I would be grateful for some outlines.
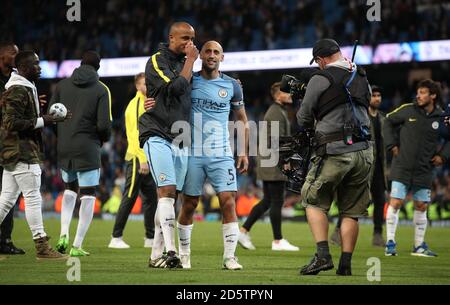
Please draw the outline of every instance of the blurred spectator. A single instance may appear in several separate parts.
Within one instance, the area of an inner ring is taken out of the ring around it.
[[[257,204],[260,199],[260,198],[257,197],[256,193],[255,186],[251,184],[249,184],[243,191],[238,198],[236,204],[236,208],[237,216],[240,217],[245,217],[249,215],[253,206]]]

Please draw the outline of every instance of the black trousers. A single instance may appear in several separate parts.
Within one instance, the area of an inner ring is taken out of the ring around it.
[[[375,169],[374,175],[371,183],[371,187],[372,203],[374,206],[373,220],[374,224],[374,233],[379,233],[381,235],[384,221],[384,207],[386,199],[385,196],[385,191],[384,176],[382,170]]]
[[[251,211],[249,216],[243,225],[243,226],[248,232],[253,225],[266,211],[270,209],[270,219],[272,227],[274,240],[282,240],[281,225],[281,211],[284,201],[285,181],[263,181],[263,186],[264,198],[257,204],[253,207]]]
[[[138,173],[139,169],[139,162],[136,157],[134,160],[128,161],[126,163],[126,180],[125,187],[120,206],[116,218],[112,236],[116,238],[118,237],[122,237],[124,229],[130,213],[141,190],[141,196],[144,215],[144,224],[146,237],[151,239],[154,238],[154,219],[157,206],[157,193],[156,186],[151,174],[145,175],[141,175]]]
[[[5,218],[0,226],[0,244],[5,244],[9,239],[10,241],[13,228],[14,220],[14,206],[9,212]],[[3,169],[4,168],[0,167],[0,190],[1,190]]]

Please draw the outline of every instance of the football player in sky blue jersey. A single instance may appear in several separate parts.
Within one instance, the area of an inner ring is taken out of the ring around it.
[[[243,128],[238,130],[239,136],[245,136],[245,150],[238,153],[237,167],[241,173],[246,172],[248,167],[247,149],[248,145],[248,133],[247,118],[244,106],[242,88],[236,80],[220,72],[219,67],[220,63],[224,58],[223,49],[217,41],[207,41],[199,54],[202,61],[202,70],[194,74],[192,82],[192,118],[191,122],[192,140],[191,153],[188,160],[188,169],[183,191],[184,195],[182,208],[178,220],[179,244],[179,252],[183,268],[190,268],[190,241],[193,224],[193,215],[199,201],[199,197],[202,193],[203,185],[207,178],[214,188],[218,196],[223,217],[223,234],[224,246],[223,265],[224,269],[235,270],[243,269],[235,256],[235,251],[239,235],[239,229],[235,203],[235,198],[237,189],[235,164],[229,141],[228,122],[230,110],[233,109],[236,119]]]

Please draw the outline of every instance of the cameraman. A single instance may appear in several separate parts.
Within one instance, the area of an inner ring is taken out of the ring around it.
[[[306,93],[297,116],[299,126],[303,129],[315,128],[314,140],[316,153],[301,192],[302,196],[302,203],[305,207],[309,225],[317,245],[317,251],[310,263],[304,266],[299,273],[303,275],[315,275],[322,271],[334,268],[328,245],[328,221],[327,214],[335,196],[340,215],[343,219],[341,228],[342,252],[336,275],[351,275],[351,260],[358,234],[358,217],[367,216],[367,209],[370,199],[369,180],[373,157],[373,151],[370,142],[370,120],[368,116],[368,109],[370,97],[370,88],[364,71],[343,56],[336,41],[329,39],[323,39],[316,42],[313,49],[313,57],[311,64],[315,61],[319,66],[321,71],[317,72],[308,83]]]
[[[384,208],[386,200],[387,179],[385,174],[387,170],[386,161],[386,155],[382,130],[385,123],[385,114],[378,110],[382,101],[382,89],[377,86],[372,86],[371,89],[372,93],[369,108],[369,113],[371,121],[371,132],[374,150],[374,164],[372,169],[371,184],[370,188],[371,192],[373,207],[373,218],[374,228],[372,241],[372,245],[378,247],[385,247],[386,242],[384,240],[382,236],[384,217]],[[335,229],[330,238],[331,243],[335,243],[337,245],[341,245],[340,233],[341,219],[339,219]]]

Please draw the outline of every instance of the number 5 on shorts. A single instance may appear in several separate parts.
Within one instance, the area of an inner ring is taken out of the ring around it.
[[[229,168],[228,173],[231,178],[230,177],[230,181],[234,181],[235,180],[235,176],[233,170],[234,169],[230,169]]]

